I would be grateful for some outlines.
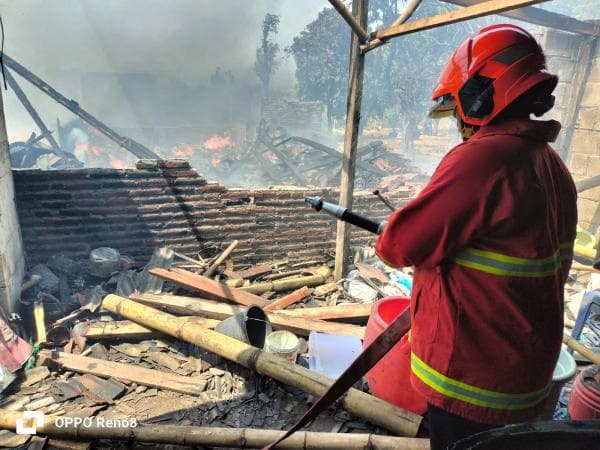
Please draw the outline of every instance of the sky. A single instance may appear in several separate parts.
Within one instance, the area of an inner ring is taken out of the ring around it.
[[[252,68],[261,36],[262,21],[266,13],[279,14],[281,20],[278,42],[282,50],[292,43],[292,39],[329,3],[325,0],[38,0],[0,0],[0,12],[5,28],[4,49],[7,54],[60,90],[66,96],[78,100],[73,81],[60,73],[87,72],[163,73],[192,85],[203,84],[218,67],[231,71],[240,78],[255,77]],[[27,136],[32,127],[26,114],[11,93],[4,93],[9,135]],[[50,115],[53,122],[57,114],[53,102],[22,82],[22,87],[43,116]],[[283,61],[272,84],[276,88],[294,88],[294,61],[289,58]]]
[[[66,96],[80,101],[77,73],[162,73],[192,86],[204,84],[217,67],[229,70],[239,79],[254,83],[259,82],[252,70],[261,35],[261,24],[266,13],[279,14],[281,19],[280,30],[277,40],[282,50],[292,43],[292,39],[330,3],[325,0],[10,0],[0,0],[0,12],[5,28],[4,47],[6,53],[57,88]],[[11,92],[3,92],[9,137],[26,138],[35,127]],[[50,126],[58,116],[67,121],[70,115],[56,106],[54,102],[23,82],[22,87]],[[286,58],[276,73],[272,85],[276,89],[292,89],[295,84],[293,59]],[[560,11],[573,6],[572,0],[555,0],[541,5]]]

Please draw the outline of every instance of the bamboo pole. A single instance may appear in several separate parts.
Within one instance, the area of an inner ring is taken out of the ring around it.
[[[298,388],[314,396],[322,396],[333,383],[331,379],[274,355],[214,331],[192,326],[178,324],[174,316],[112,294],[104,298],[103,309],[116,313],[141,325],[164,333],[200,347],[257,372]],[[394,406],[363,392],[352,388],[341,397],[340,402],[349,412],[400,435],[415,437],[423,417]]]
[[[116,426],[112,427],[100,426],[96,420],[91,420],[92,426],[76,425],[65,426],[65,422],[73,423],[73,417],[57,417],[46,414],[43,424],[36,425],[36,433],[53,438],[80,440],[111,439],[160,444],[174,444],[187,446],[241,448],[261,448],[281,437],[285,431],[260,429],[202,427],[171,425],[141,424],[135,426]],[[364,449],[383,450],[430,450],[429,440],[369,434],[346,434],[298,431],[276,447],[280,449],[299,450],[317,449],[328,450],[360,450]],[[16,421],[22,418],[23,413],[0,409],[0,429],[16,430]],[[27,427],[34,425],[33,421],[25,419],[23,425]]]
[[[326,306],[302,308],[275,311],[275,315],[280,315],[288,317],[299,317],[324,320],[345,319],[368,319],[371,313],[372,304],[353,303],[333,306]]]
[[[599,354],[579,343],[576,339],[571,336],[567,334],[563,334],[563,343],[574,350],[578,352],[578,353],[586,358],[594,364],[600,364],[600,354]]]
[[[600,274],[600,269],[596,269],[595,267],[590,265],[590,266],[574,262],[573,262],[571,266],[571,270],[579,271],[592,272],[599,272]]]
[[[46,330],[45,317],[45,313],[43,303],[39,302],[34,302],[33,313],[36,339],[35,343],[40,344],[45,343],[47,339]]]
[[[586,247],[581,245],[576,244],[575,243],[573,252],[577,255],[592,259],[596,258],[598,251],[597,249],[593,248]]]
[[[357,150],[361,112],[364,72],[365,55],[360,52],[360,39],[354,34],[352,37],[349,70],[349,76],[343,158],[341,170],[339,204],[348,210],[352,209]],[[334,279],[336,281],[342,279],[349,260],[350,246],[350,225],[343,221],[337,220]],[[369,0],[353,0],[353,13],[363,28],[367,27],[367,21]]]
[[[306,287],[314,287],[326,283],[330,276],[330,271],[326,268],[319,269],[319,274],[314,275],[290,278],[282,280],[277,280],[251,284],[251,285],[239,287],[239,289],[248,292],[259,295],[266,292],[279,292]]]

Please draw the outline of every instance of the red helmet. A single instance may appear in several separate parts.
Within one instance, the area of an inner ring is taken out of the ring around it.
[[[550,93],[555,87],[559,79],[546,71],[545,57],[541,48],[533,36],[518,26],[507,24],[499,24],[486,27],[472,35],[457,48],[442,73],[432,95],[437,104],[431,111],[431,117],[440,117],[456,108],[463,122],[476,126],[486,125],[515,100],[530,89],[543,82],[548,83]]]

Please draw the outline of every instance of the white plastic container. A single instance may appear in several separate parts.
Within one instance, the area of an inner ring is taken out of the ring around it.
[[[362,344],[359,338],[353,336],[335,335],[315,332],[311,331],[308,344],[309,362],[309,368],[314,371],[333,379],[337,379],[347,368],[362,351]]]
[[[276,354],[276,355],[286,359],[292,363],[296,362],[298,351],[300,341],[294,334],[288,331],[281,330],[270,333],[267,337],[265,343],[265,350],[270,353]]]

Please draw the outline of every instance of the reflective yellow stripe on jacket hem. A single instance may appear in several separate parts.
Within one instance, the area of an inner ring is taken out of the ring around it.
[[[448,397],[464,401],[464,402],[483,407],[504,410],[516,410],[525,409],[534,406],[547,397],[551,387],[551,382],[544,388],[534,392],[522,394],[508,394],[480,388],[450,378],[435,370],[420,359],[413,353],[411,353],[411,364],[412,372],[424,383],[432,389]]]
[[[473,269],[500,276],[529,277],[543,277],[552,276],[558,272],[561,268],[563,261],[572,259],[573,253],[573,243],[565,243],[560,245],[559,249],[551,256],[543,259],[530,259],[513,257],[500,253],[472,248],[467,248],[452,259],[456,264]]]

